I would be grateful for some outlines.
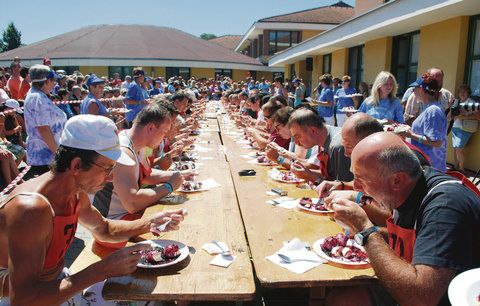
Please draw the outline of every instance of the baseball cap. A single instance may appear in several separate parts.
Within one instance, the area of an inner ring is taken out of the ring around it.
[[[437,92],[438,92],[438,90],[432,89],[430,89],[428,85],[426,83],[422,77],[419,77],[416,81],[410,84],[409,87],[414,87],[414,88],[418,87],[422,88],[426,91],[433,94]]]
[[[131,166],[136,163],[124,152],[120,148],[116,127],[112,120],[103,116],[89,115],[77,115],[68,120],[65,126],[60,139],[60,144],[64,146],[87,150],[92,150],[104,156],[121,164]]]
[[[104,84],[105,82],[104,80],[98,77],[94,74],[91,74],[86,83],[87,86],[93,86],[101,84]]]
[[[293,81],[293,83],[301,83],[300,79],[299,78],[295,78]]]
[[[50,68],[47,75],[45,77],[38,79],[32,78],[32,73],[37,71],[35,69],[36,66],[34,66],[30,69],[30,73],[31,81],[32,83],[44,81],[48,79],[57,79],[61,77],[57,74],[56,74],[54,70]],[[48,68],[49,68],[48,66],[44,66],[42,67]],[[41,67],[43,66],[39,66]]]
[[[23,112],[20,108],[20,105],[18,101],[14,99],[7,99],[5,102],[5,106],[16,110],[16,112],[20,113],[24,113]]]

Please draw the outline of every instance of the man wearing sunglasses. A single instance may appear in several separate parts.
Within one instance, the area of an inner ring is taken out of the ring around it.
[[[137,245],[119,250],[75,274],[71,275],[63,266],[66,252],[73,242],[78,222],[91,231],[94,236],[105,241],[116,242],[151,231],[158,233],[158,226],[170,220],[166,230],[176,230],[184,215],[181,210],[164,212],[130,222],[107,220],[91,204],[87,193],[95,193],[112,180],[112,171],[116,165],[128,166],[133,164],[133,160],[120,149],[115,123],[102,116],[80,115],[72,118],[66,123],[54,161],[49,172],[18,186],[9,197],[0,203],[0,305],[58,305],[65,302],[85,288],[110,277],[126,275],[134,272],[140,256],[139,251],[150,248],[146,245]]]

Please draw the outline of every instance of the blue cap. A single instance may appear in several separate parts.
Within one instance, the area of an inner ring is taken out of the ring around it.
[[[49,79],[58,79],[62,77],[60,76],[59,76],[52,68],[47,75],[46,78]]]
[[[95,86],[100,84],[104,84],[105,82],[104,80],[98,77],[94,74],[91,74],[86,83],[87,86]]]
[[[301,83],[300,79],[299,78],[295,78],[293,81],[293,83]]]
[[[419,77],[416,81],[410,84],[409,87],[413,87],[415,88],[419,87],[430,93],[434,93],[438,92],[438,90],[430,89],[428,85],[427,85],[422,77]]]

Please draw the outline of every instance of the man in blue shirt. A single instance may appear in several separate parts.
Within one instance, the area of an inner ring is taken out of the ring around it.
[[[160,94],[164,92],[163,88],[162,84],[163,85],[162,81],[160,79],[156,79],[154,83],[154,88],[150,90],[149,91],[149,96],[154,96]]]
[[[142,88],[143,83],[145,79],[145,73],[141,67],[138,67],[133,69],[133,75],[134,81],[129,84],[125,102],[127,110],[131,110],[126,114],[126,120],[130,126],[133,120],[137,115],[145,106],[145,99]]]

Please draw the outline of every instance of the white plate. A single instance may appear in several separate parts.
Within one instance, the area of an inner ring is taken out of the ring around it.
[[[342,112],[349,113],[355,113],[359,111],[356,109],[347,108],[343,108],[339,110]]]
[[[313,244],[313,249],[315,253],[321,257],[326,259],[332,262],[344,265],[355,266],[360,266],[369,265],[368,259],[367,262],[357,262],[343,261],[339,259],[331,257],[322,251],[321,245],[325,239],[326,238],[323,238],[318,240]],[[360,249],[364,251],[366,250],[361,246],[355,243],[354,245]]]
[[[410,126],[401,124],[402,125],[395,126],[394,129],[393,133],[398,134],[405,132],[411,129],[411,127]],[[392,127],[392,125],[383,125],[384,131],[388,131],[388,128]]]
[[[302,179],[298,179],[297,177],[297,180],[293,181],[288,181],[284,180],[274,177],[272,177],[272,179],[285,183],[296,184],[304,182],[304,180]]]
[[[187,190],[179,189],[176,191],[186,193],[190,193],[199,192],[206,191],[209,189],[203,188],[195,190]]]
[[[252,163],[255,165],[264,166],[276,166],[279,164],[275,163],[260,163],[256,161]]]
[[[477,299],[480,294],[480,268],[470,270],[466,271],[456,276],[451,282],[448,289],[448,296],[450,301],[453,306],[457,306],[478,305]]]
[[[313,209],[310,209],[305,207],[300,204],[300,199],[299,198],[297,206],[299,209],[311,212],[318,214],[326,214],[333,213],[333,211],[329,210],[325,211],[321,211]],[[318,200],[318,198],[312,198],[312,202],[316,203]]]
[[[174,244],[178,245],[180,253],[179,257],[172,261],[167,263],[155,265],[147,265],[140,263],[137,264],[137,267],[146,268],[160,268],[174,265],[182,261],[188,257],[189,253],[189,247],[184,244],[180,242],[172,240],[163,240],[159,239],[157,240],[149,240],[140,242],[138,243],[145,244],[158,245],[164,247],[168,246],[169,245]]]

